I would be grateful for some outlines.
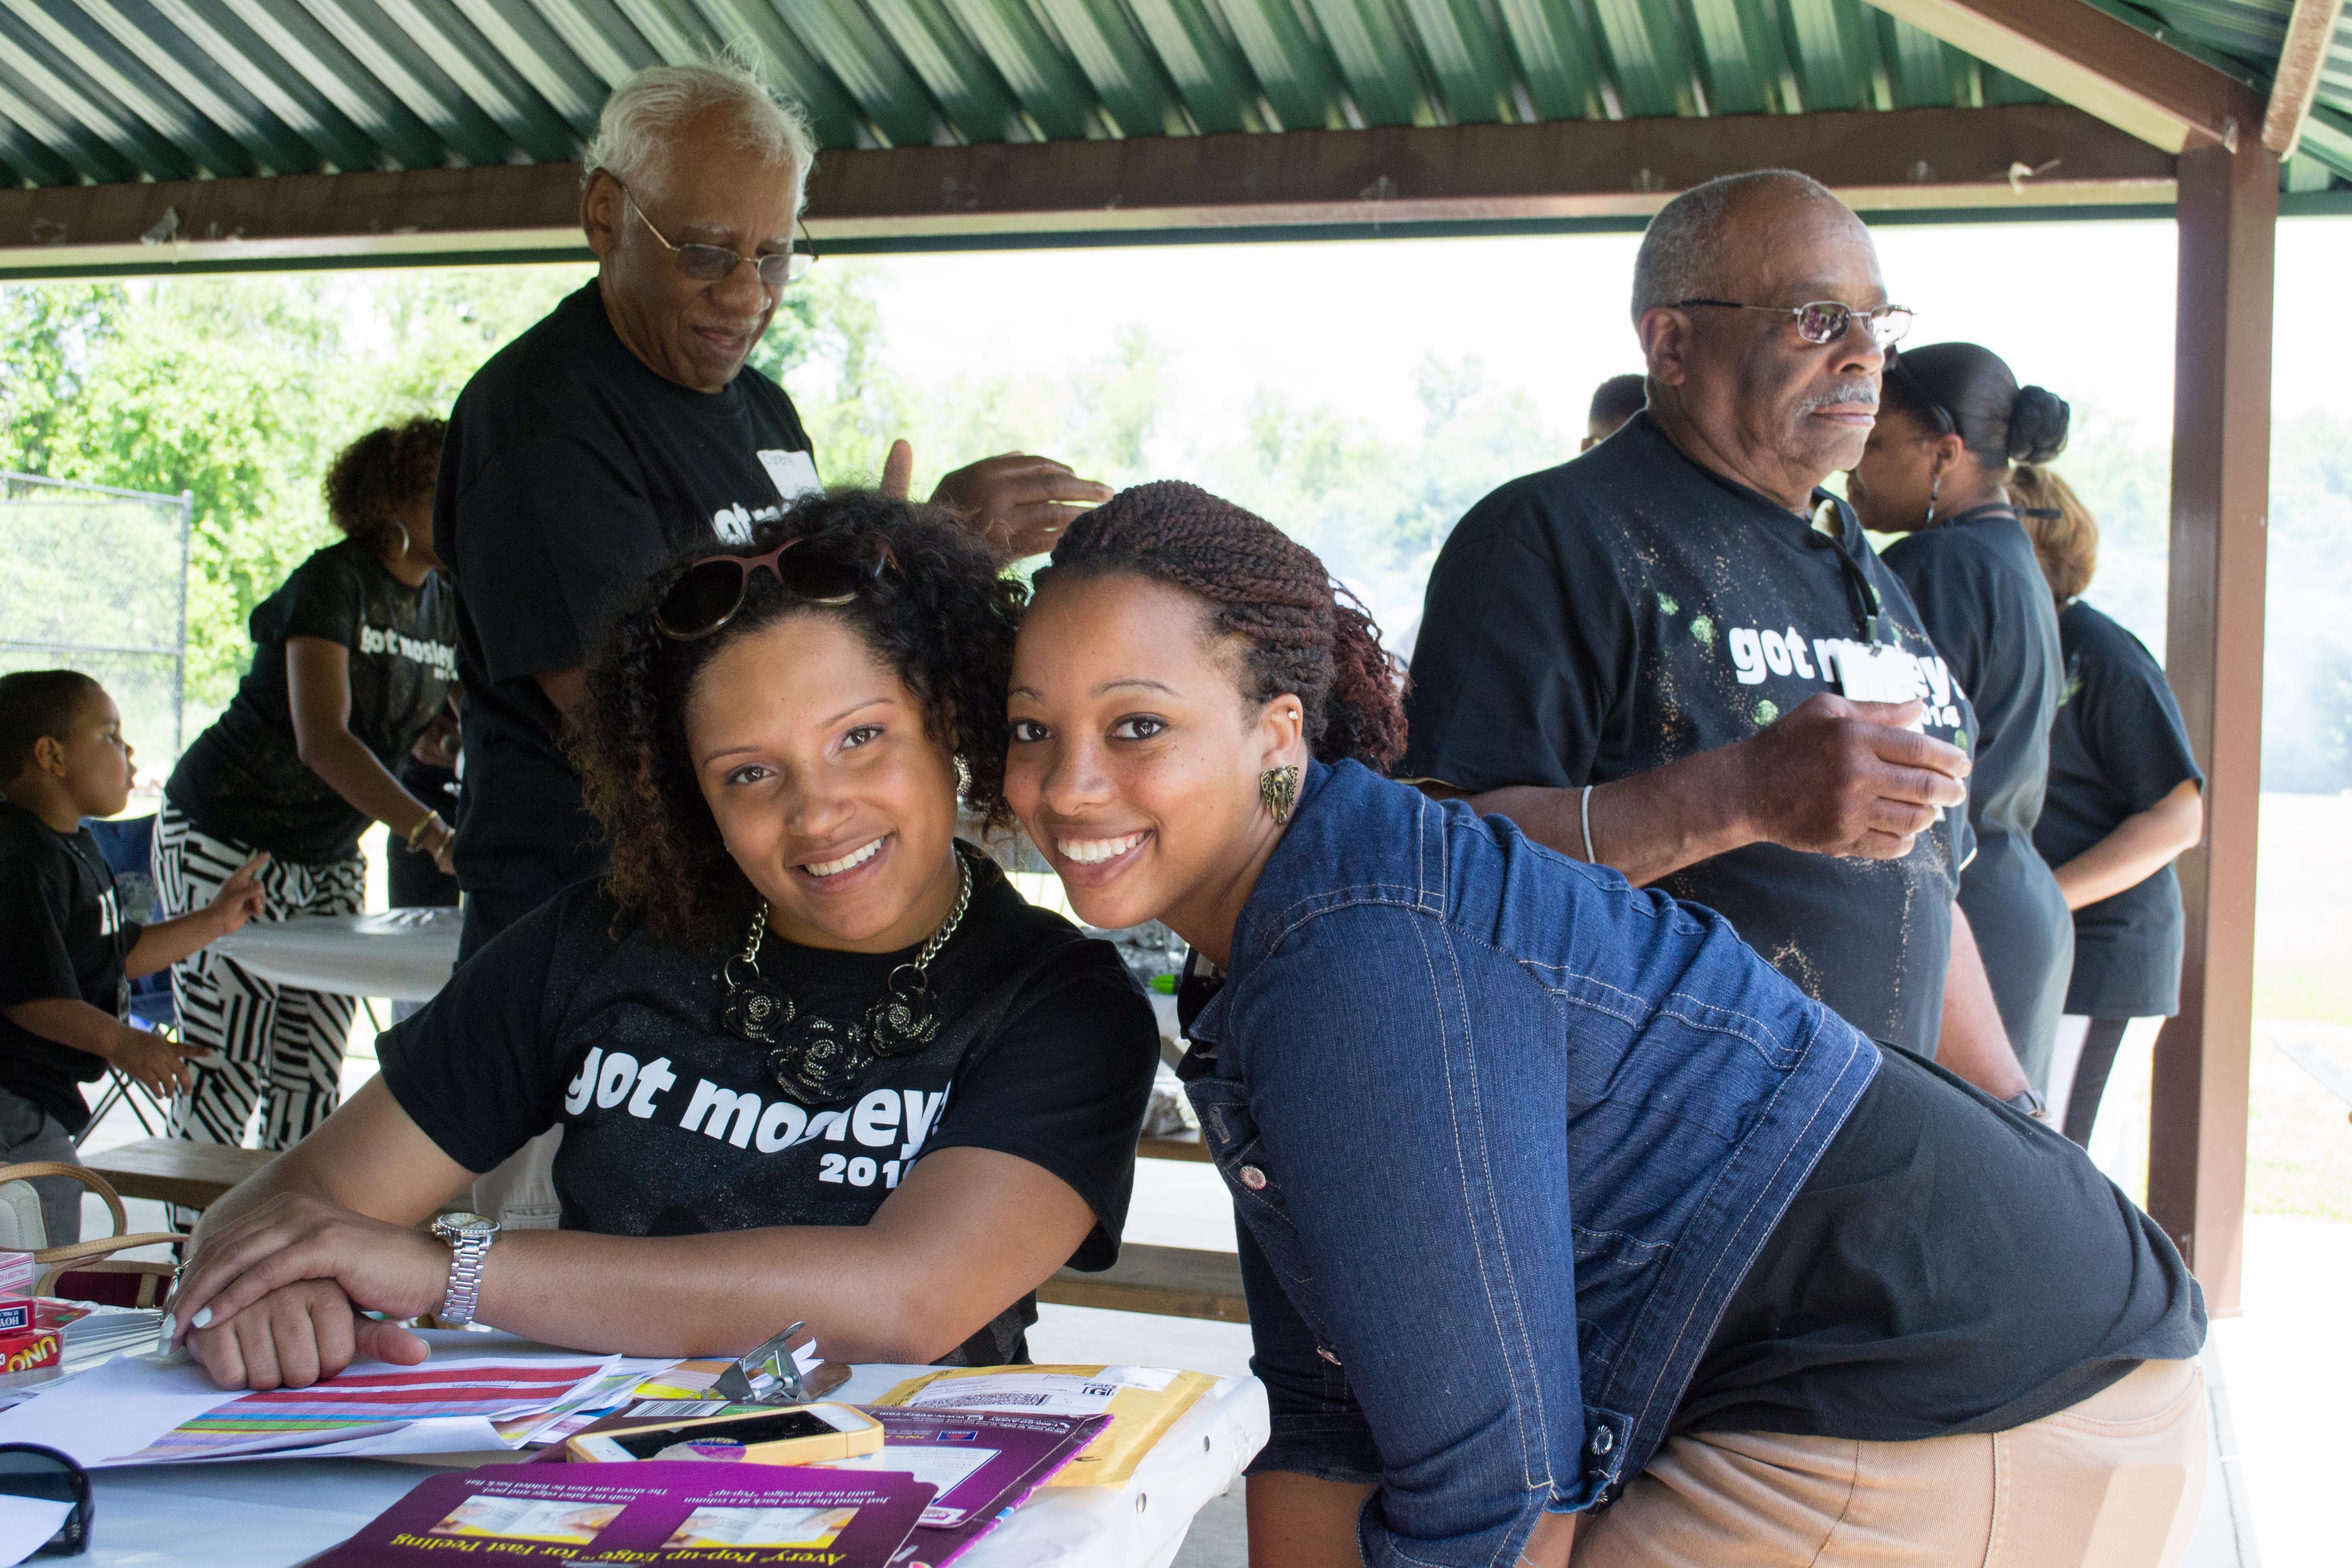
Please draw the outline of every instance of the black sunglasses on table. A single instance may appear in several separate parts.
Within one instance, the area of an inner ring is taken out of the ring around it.
[[[885,569],[897,570],[898,565],[886,541],[875,541],[871,553],[845,545],[800,537],[789,539],[773,550],[759,554],[719,553],[695,560],[656,605],[656,627],[673,640],[696,640],[719,631],[740,608],[753,572],[771,572],[786,590],[812,605],[836,606],[850,603],[877,581]]]
[[[57,1450],[32,1444],[0,1444],[0,1495],[68,1504],[68,1512],[52,1537],[32,1553],[35,1557],[79,1555],[89,1548],[94,1510],[88,1474],[79,1463]]]

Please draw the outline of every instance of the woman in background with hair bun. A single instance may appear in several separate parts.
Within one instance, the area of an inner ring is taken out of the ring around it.
[[[2008,1038],[2036,1092],[2044,1096],[2073,952],[2073,930],[2065,901],[2032,839],[2043,802],[2052,722],[2060,700],[2061,645],[2052,599],[2005,486],[2014,462],[2044,463],[2064,447],[2070,405],[2041,386],[2021,386],[2000,357],[1976,344],[1952,342],[1888,356],[1877,423],[1849,483],[1849,497],[1867,530],[1905,534],[1883,557],[1910,593],[1937,649],[1978,714],[1968,811],[1977,851],[1963,871],[1958,900],[1973,930]]]

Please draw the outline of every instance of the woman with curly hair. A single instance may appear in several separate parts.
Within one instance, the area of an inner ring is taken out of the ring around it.
[[[1024,590],[948,519],[909,503],[854,491],[801,500],[745,552],[682,560],[658,578],[592,668],[578,752],[614,865],[500,932],[424,1011],[383,1037],[383,1072],[309,1140],[208,1211],[172,1311],[223,1386],[302,1385],[364,1353],[413,1363],[425,1350],[397,1320],[479,1321],[555,1344],[644,1355],[740,1354],[800,1320],[835,1359],[993,1364],[1024,1360],[1035,1287],[1063,1265],[1101,1270],[1115,1260],[1159,1038],[1154,1016],[1111,947],[1020,898],[995,866],[955,839],[959,802],[1001,824],[1006,674]],[[536,1135],[563,1129],[552,1172],[564,1228],[509,1232],[469,1214],[416,1227]]]
[[[431,513],[444,431],[441,419],[420,417],[365,433],[334,458],[323,485],[330,519],[345,538],[310,555],[249,617],[255,658],[228,708],[184,753],[165,784],[152,859],[163,912],[175,916],[205,907],[247,860],[263,855],[264,920],[358,913],[363,907],[365,870],[358,838],[373,821],[447,869],[452,833],[434,807],[406,788],[395,773],[446,706],[455,680],[457,633],[453,595],[432,547]],[[237,1145],[258,1105],[260,1147],[288,1149],[334,1110],[354,998],[271,983],[207,949],[175,965],[172,981],[183,1040],[210,1053],[172,1110],[173,1136]]]
[[[1584,1568],[1831,1568],[1873,1562],[2166,1564],[2185,1550],[2203,1478],[2202,1300],[2171,1244],[2064,1138],[1916,1056],[1875,1045],[1780,975],[1718,917],[1532,844],[1512,824],[1378,776],[1404,746],[1398,677],[1370,623],[1309,552],[1243,510],[1182,484],[1132,489],[1075,522],[1037,579],[1012,673],[1006,796],[1087,920],[1113,928],[1161,918],[1193,945],[1179,1004],[1191,1043],[1181,1071],[1235,1206],[1257,1373],[1270,1392],[1272,1437],[1249,1468],[1251,1562],[1296,1568],[1525,1564]]]

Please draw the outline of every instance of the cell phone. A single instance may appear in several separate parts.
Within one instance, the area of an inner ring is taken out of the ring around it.
[[[730,1461],[774,1465],[811,1465],[877,1452],[884,1446],[884,1428],[872,1416],[848,1405],[826,1403],[719,1415],[573,1436],[567,1446],[568,1457],[574,1462],[604,1463],[656,1459]]]

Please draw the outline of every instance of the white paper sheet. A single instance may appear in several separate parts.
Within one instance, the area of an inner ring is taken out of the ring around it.
[[[0,1495],[0,1563],[12,1566],[26,1560],[57,1533],[74,1506],[69,1502]]]
[[[62,1451],[87,1467],[100,1465],[116,1455],[137,1450],[182,1424],[241,1395],[215,1387],[202,1369],[193,1364],[166,1365],[150,1358],[123,1356],[102,1364],[0,1414],[0,1443],[37,1443]]]

